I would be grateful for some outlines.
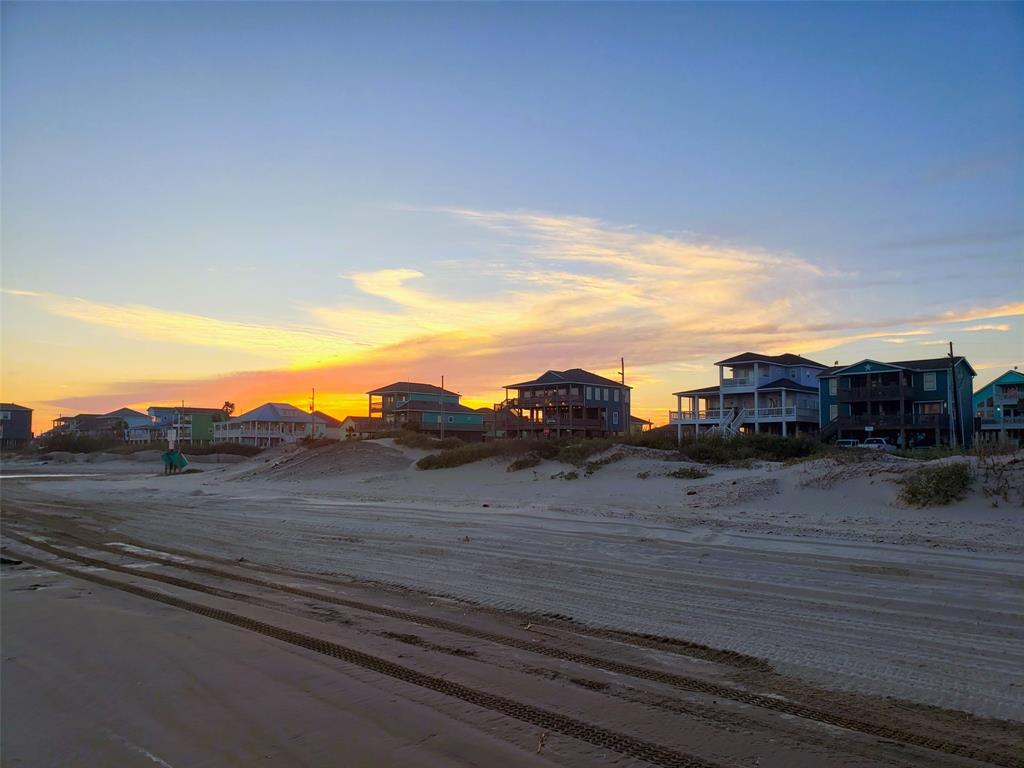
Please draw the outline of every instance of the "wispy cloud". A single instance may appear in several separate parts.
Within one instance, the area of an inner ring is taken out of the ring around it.
[[[986,331],[1007,332],[1011,330],[1010,326],[1007,324],[980,324],[959,329],[964,332],[977,332]]]
[[[110,329],[124,337],[248,352],[266,362],[266,370],[232,373],[198,381],[123,381],[109,386],[126,400],[192,395],[245,401],[302,392],[314,376],[319,390],[347,393],[345,402],[357,403],[356,394],[389,379],[421,378],[434,381],[442,373],[477,402],[490,402],[502,385],[548,368],[579,365],[610,374],[623,354],[636,375],[657,366],[667,375],[694,376],[713,359],[734,351],[795,352],[809,355],[860,340],[899,345],[967,323],[984,323],[992,329],[1009,328],[989,321],[1024,314],[1024,303],[967,306],[878,316],[837,308],[834,295],[819,290],[836,277],[797,255],[611,225],[597,219],[530,212],[502,212],[455,209],[442,213],[491,235],[472,260],[450,258],[428,264],[341,274],[356,291],[345,303],[301,308],[297,324],[281,325],[178,312],[150,306],[97,302],[82,298],[26,291],[21,293],[58,317]]]

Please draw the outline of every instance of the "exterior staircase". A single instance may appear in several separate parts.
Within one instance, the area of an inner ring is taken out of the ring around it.
[[[819,433],[819,438],[821,442],[828,442],[838,433],[840,425],[839,419],[833,419],[832,421],[821,429]]]

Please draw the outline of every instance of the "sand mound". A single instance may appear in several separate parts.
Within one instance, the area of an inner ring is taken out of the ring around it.
[[[365,441],[346,441],[328,447],[312,449],[300,449],[287,453],[276,460],[245,474],[244,479],[299,481],[320,479],[348,475],[401,471],[409,468],[410,460],[399,450],[373,442]]]

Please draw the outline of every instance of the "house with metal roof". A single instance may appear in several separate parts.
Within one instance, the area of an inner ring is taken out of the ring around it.
[[[216,443],[231,442],[262,447],[271,447],[284,444],[291,444],[307,438],[342,440],[341,421],[321,411],[308,412],[286,403],[276,403],[270,402],[228,420],[214,423],[212,441]]]
[[[13,449],[23,447],[33,440],[32,423],[32,417],[33,409],[11,403],[0,403],[0,447],[7,449]]]
[[[459,393],[430,384],[420,382],[400,381],[368,392],[368,417],[379,419],[384,428],[406,428],[437,435],[455,436],[468,441],[478,441],[483,439],[486,430],[484,414],[462,405]]]
[[[680,441],[686,434],[696,436],[711,430],[725,434],[768,432],[785,436],[817,431],[819,423],[818,384],[817,376],[827,366],[795,354],[769,355],[747,352],[715,363],[718,369],[718,384],[673,393],[677,400],[677,409],[669,413],[669,423],[676,426]]]
[[[850,438],[885,437],[893,444],[909,447],[946,444],[970,447],[973,435],[973,379],[976,373],[964,356],[890,362],[866,359],[850,365],[826,368],[819,376],[820,435],[823,440]]]
[[[1014,369],[1007,371],[974,393],[972,397],[976,430],[983,439],[1008,438],[1020,441],[1024,436],[1024,373]]]
[[[506,396],[504,403],[495,404],[496,428],[508,436],[553,436],[596,437],[628,433],[630,429],[630,387],[621,382],[606,378],[579,368],[561,371],[549,370],[535,379],[505,386]],[[503,423],[502,414],[509,415]],[[515,397],[509,394],[514,389]]]

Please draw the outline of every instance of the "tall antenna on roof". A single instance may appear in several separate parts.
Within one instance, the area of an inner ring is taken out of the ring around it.
[[[620,371],[619,371],[621,383],[624,385],[625,379],[624,362],[624,358],[620,358]]]

